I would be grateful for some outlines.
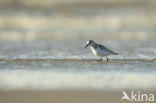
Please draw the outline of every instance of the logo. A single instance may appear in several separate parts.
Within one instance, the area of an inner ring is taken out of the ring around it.
[[[155,94],[149,94],[138,92],[131,91],[129,96],[124,90],[122,93],[123,95],[121,99],[121,101],[127,100],[128,101],[133,101],[131,102],[135,101],[134,102],[140,101],[143,102],[144,101],[149,102],[153,102],[155,98],[154,95]]]

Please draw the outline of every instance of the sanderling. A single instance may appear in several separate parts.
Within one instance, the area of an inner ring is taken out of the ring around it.
[[[118,55],[118,53],[116,53],[110,50],[104,46],[95,42],[96,41],[91,40],[87,41],[87,45],[85,47],[86,49],[89,45],[94,55],[101,57],[101,61],[102,61],[102,57],[106,57],[108,63],[108,61],[109,61],[107,56],[112,55]]]

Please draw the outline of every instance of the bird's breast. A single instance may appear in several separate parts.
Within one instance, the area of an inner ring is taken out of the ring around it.
[[[106,51],[102,50],[99,48],[90,47],[94,55],[101,57],[110,55],[110,53]]]
[[[94,55],[97,55],[97,51],[94,49],[96,48],[90,47]]]

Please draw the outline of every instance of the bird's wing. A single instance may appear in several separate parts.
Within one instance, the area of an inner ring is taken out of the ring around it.
[[[118,54],[110,50],[104,46],[100,44],[99,45],[98,44],[99,48],[105,51],[109,52],[113,54]]]

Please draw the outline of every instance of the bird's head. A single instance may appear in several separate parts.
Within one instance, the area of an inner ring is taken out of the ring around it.
[[[94,44],[94,41],[93,40],[88,40],[87,43],[88,44],[84,47],[87,48],[89,46]]]

